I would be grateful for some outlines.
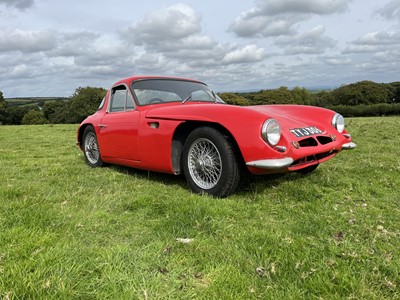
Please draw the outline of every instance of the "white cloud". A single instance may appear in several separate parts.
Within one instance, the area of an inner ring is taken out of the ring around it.
[[[253,10],[242,13],[239,17],[235,19],[228,29],[233,32],[240,37],[265,37],[285,35],[292,35],[296,33],[294,26],[300,22],[304,21],[309,18],[307,16],[290,14],[284,15],[278,15],[272,16],[268,15],[264,15]]]
[[[381,32],[376,32],[366,33],[350,43],[344,50],[343,53],[367,53],[369,52],[374,53],[380,51],[384,51],[385,49],[390,50],[394,50],[400,47],[400,32],[397,31],[393,32],[388,31],[384,32],[380,31]]]
[[[183,4],[168,5],[175,2],[158,0],[142,2],[140,6],[130,0],[119,0],[118,6],[112,3],[100,3],[95,0],[48,1],[38,0],[11,1],[0,0],[0,89],[6,97],[19,96],[69,96],[79,86],[99,86],[108,87],[113,81],[129,75],[141,74],[172,75],[194,78],[204,81],[218,91],[271,88],[282,86],[305,86],[326,84],[330,86],[367,79],[376,79],[380,82],[387,80],[397,80],[400,61],[399,0],[385,0],[382,4],[372,0],[261,0],[234,2],[226,0],[201,2],[188,0]]]
[[[44,51],[50,50],[54,48],[56,44],[56,36],[55,32],[47,30],[39,31],[33,31],[17,29],[10,30],[4,29],[0,31],[0,40],[2,41],[0,44],[0,52],[19,51],[19,52],[28,53]]]
[[[238,36],[243,37],[252,37],[259,36],[264,37],[286,35],[291,35],[295,34],[295,26],[299,23],[303,22],[309,19],[314,15],[326,15],[343,12],[347,9],[349,0],[289,0],[285,1],[277,0],[266,0],[262,1],[258,1],[256,6],[247,11],[241,13],[230,25],[229,30],[233,32]]]
[[[265,55],[265,50],[261,48],[259,48],[255,45],[248,45],[243,48],[235,50],[226,54],[223,59],[221,63],[228,64],[234,64],[245,63],[258,62],[264,59]]]
[[[380,9],[376,10],[376,13],[380,15],[389,20],[396,20],[400,21],[400,0],[392,0],[387,3]]]
[[[294,14],[302,13],[311,14],[324,15],[342,12],[347,9],[349,0],[284,0],[286,1],[278,0],[265,0],[260,2],[260,11],[265,14],[270,15],[289,13],[296,13]]]
[[[137,44],[157,44],[166,41],[178,40],[183,38],[188,37],[201,31],[201,23],[200,25],[201,17],[190,7],[183,4],[177,4],[148,14],[140,21],[126,31],[122,33],[125,38],[129,39]]]
[[[79,56],[83,54],[86,54],[92,50],[96,41],[100,38],[100,34],[92,32],[84,31],[79,32],[62,32],[58,34],[58,43],[56,48],[55,46],[54,52],[50,55],[59,56],[63,56],[68,57]]]
[[[323,35],[325,31],[324,26],[320,25],[315,27],[311,31],[298,34],[294,36],[290,37],[281,37],[276,40],[276,45],[277,45],[285,49],[283,53],[291,55],[304,54],[319,54],[323,53],[328,49],[332,48],[337,44],[333,39]]]
[[[23,10],[32,7],[34,4],[34,0],[0,0],[0,4],[3,4],[9,7],[14,7],[18,9]]]
[[[355,41],[354,40],[354,44],[363,45],[379,45],[377,46],[386,45],[390,45],[399,44],[400,42],[400,32],[396,31],[397,32],[374,32],[368,33],[362,36]]]
[[[335,66],[347,65],[351,63],[352,61],[349,57],[342,58],[339,56],[335,56],[333,57],[328,57],[324,58],[325,62],[330,65]]]

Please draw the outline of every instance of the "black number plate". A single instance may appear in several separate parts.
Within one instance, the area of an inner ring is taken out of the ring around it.
[[[307,127],[303,128],[298,128],[290,129],[290,132],[294,134],[295,136],[299,138],[302,137],[310,136],[323,133],[321,130],[316,127]]]

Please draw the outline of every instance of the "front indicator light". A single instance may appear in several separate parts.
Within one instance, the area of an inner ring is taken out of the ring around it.
[[[278,151],[282,153],[286,152],[287,148],[284,146],[275,146],[275,149]]]

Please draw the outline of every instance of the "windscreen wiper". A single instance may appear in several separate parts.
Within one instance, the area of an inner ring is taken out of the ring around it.
[[[192,94],[189,95],[189,96],[184,99],[181,103],[182,104],[186,103],[186,102],[192,98]]]

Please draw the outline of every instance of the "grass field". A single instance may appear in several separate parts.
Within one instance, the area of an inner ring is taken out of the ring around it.
[[[400,142],[399,117],[349,119],[348,127],[358,145],[356,150],[342,153],[319,167],[316,172],[307,176],[292,174],[244,178],[237,193],[225,200],[190,194],[182,177],[151,173],[113,166],[97,169],[86,167],[82,154],[75,145],[76,125],[0,126],[0,299],[400,299]],[[189,238],[191,243],[184,243],[178,238]]]

